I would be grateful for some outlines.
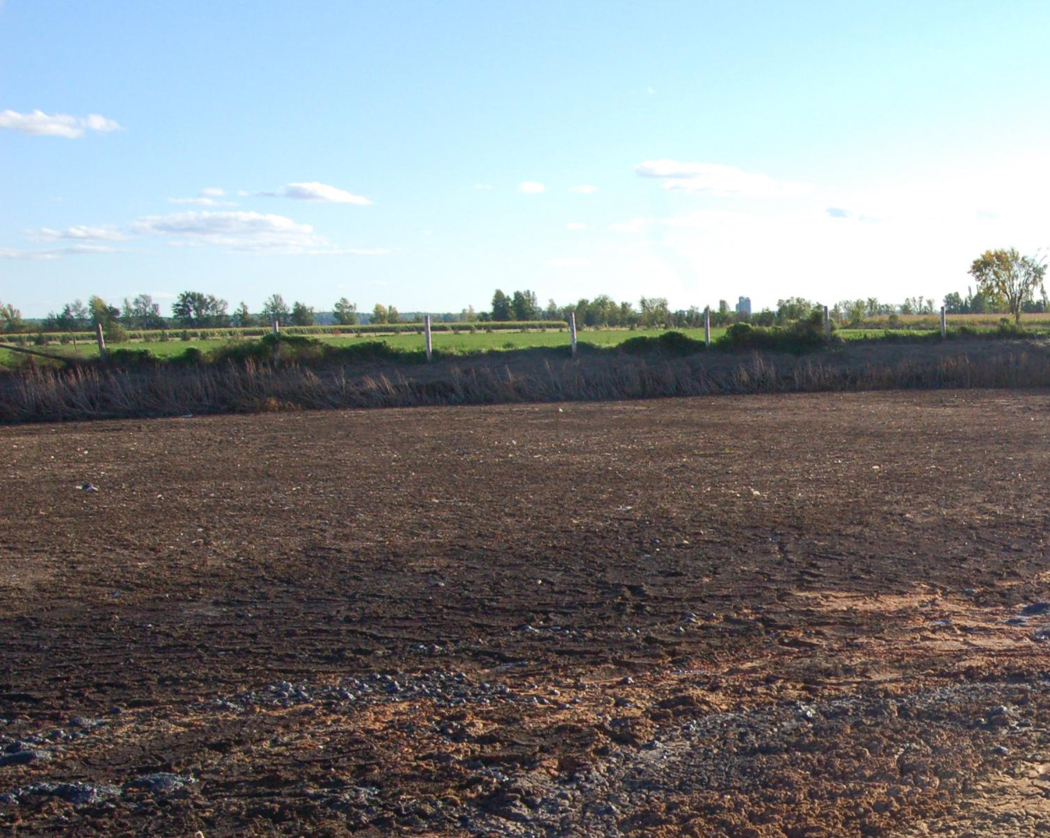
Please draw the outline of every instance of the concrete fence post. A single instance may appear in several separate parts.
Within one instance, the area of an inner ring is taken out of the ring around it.
[[[577,353],[577,332],[576,321],[574,312],[569,312],[569,323],[571,343],[571,354],[575,357]]]
[[[708,306],[704,312],[703,324],[704,328],[704,337],[705,345],[709,347],[711,342],[711,332],[710,309]]]
[[[280,328],[279,320],[275,319],[272,324],[272,332],[275,336],[279,334]]]
[[[432,342],[431,319],[431,315],[427,314],[424,319],[425,339],[425,349],[427,362],[430,362],[432,358]]]
[[[946,337],[946,310],[943,305],[940,310],[940,330],[942,339]]]
[[[104,358],[106,354],[106,347],[102,324],[97,322],[96,327],[96,338],[100,357]]]
[[[825,340],[830,342],[832,330],[831,329],[831,323],[828,306],[824,306],[823,308]]]

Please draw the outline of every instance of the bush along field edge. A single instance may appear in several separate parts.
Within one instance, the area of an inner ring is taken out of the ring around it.
[[[827,338],[822,318],[815,318],[785,327],[762,328],[737,323],[709,346],[679,332],[629,338],[615,347],[599,347],[580,341],[575,357],[568,346],[497,350],[467,356],[435,350],[430,364],[423,350],[396,349],[381,341],[363,341],[342,347],[301,335],[265,335],[260,340],[232,342],[206,352],[190,346],[180,354],[161,360],[145,350],[118,350],[95,359],[57,358],[53,360],[30,355],[0,374],[0,423],[169,416],[283,410],[624,399],[723,394],[950,387],[1050,387],[1050,351],[1045,340],[1008,324],[991,333],[956,327],[941,335],[886,335],[876,339],[844,341],[834,334]]]

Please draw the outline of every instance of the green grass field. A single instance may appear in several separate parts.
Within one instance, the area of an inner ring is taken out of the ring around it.
[[[458,354],[465,354],[537,347],[567,346],[570,341],[569,332],[489,332],[479,331],[474,334],[439,332],[433,334],[433,347],[437,350]],[[204,353],[225,345],[229,341],[196,339],[188,341],[176,340],[157,342],[143,342],[139,341],[107,344],[109,351],[124,349],[146,350],[158,358],[170,358],[181,354],[192,346]],[[423,334],[402,334],[384,335],[365,334],[354,336],[317,335],[313,337],[336,346],[347,346],[369,341],[380,341],[397,350],[417,351],[425,347]],[[665,333],[663,329],[644,330],[605,330],[581,331],[578,336],[579,341],[604,347],[615,346],[632,337],[644,336],[655,337]],[[75,350],[72,344],[51,344],[41,347],[29,347],[53,355],[67,357],[98,358],[98,349],[94,343],[79,342]],[[703,329],[682,329],[684,333],[697,340],[703,340]],[[9,364],[14,354],[0,349],[0,364]],[[725,333],[725,329],[712,329],[713,340]]]
[[[568,346],[570,339],[568,331],[485,332],[480,330],[474,333],[435,332],[432,339],[435,350],[456,354],[468,354],[538,347]],[[225,339],[175,339],[167,341],[133,341],[109,344],[109,350],[146,350],[156,358],[163,359],[179,356],[191,347],[205,354],[232,341]],[[339,347],[369,341],[380,341],[397,350],[418,351],[424,347],[424,336],[420,333],[342,335],[318,334],[310,336]],[[633,337],[656,337],[668,331],[663,329],[602,329],[579,331],[579,341],[602,347],[613,347]],[[27,347],[53,355],[90,359],[99,356],[95,342],[80,340],[75,348],[72,344],[49,343],[44,346]],[[835,333],[845,340],[876,338],[889,334],[912,336],[933,333],[936,329],[923,330],[914,328],[890,330],[879,328],[856,329],[840,328]],[[17,363],[15,353],[0,349],[0,367]],[[682,333],[695,340],[703,340],[703,329],[680,329]],[[725,328],[712,328],[712,340],[725,334]],[[236,340],[255,340],[259,338],[241,338]]]

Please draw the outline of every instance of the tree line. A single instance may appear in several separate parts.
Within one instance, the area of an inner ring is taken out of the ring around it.
[[[158,330],[172,327],[195,328],[268,326],[276,321],[282,325],[309,326],[317,322],[314,308],[296,300],[289,306],[280,294],[271,294],[258,314],[251,313],[243,301],[230,313],[227,301],[199,291],[182,291],[172,304],[170,317],[162,316],[159,304],[146,293],[124,301],[119,308],[94,295],[85,303],[78,299],[49,314],[39,326],[27,325],[17,307],[0,302],[0,332],[9,333],[33,331],[68,332],[89,330],[100,324],[110,337],[119,340],[122,330]],[[672,328],[697,327],[703,324],[704,311],[696,306],[672,312],[666,298],[641,296],[638,305],[603,295],[560,306],[552,299],[542,308],[532,290],[516,290],[508,294],[496,288],[489,311],[477,312],[469,306],[460,313],[438,315],[443,322],[567,321],[572,313],[579,328]],[[948,314],[1005,313],[1019,321],[1021,314],[1050,311],[1044,284],[1046,265],[1041,255],[1025,256],[1014,249],[985,251],[971,265],[969,272],[976,282],[976,292],[968,287],[966,297],[955,291],[944,296],[942,304]],[[895,315],[936,314],[936,298],[919,295],[906,298],[901,304],[885,304],[875,297],[842,300],[828,309],[838,323],[858,325],[868,318]],[[776,309],[767,308],[753,313],[732,311],[724,299],[711,314],[712,324],[719,327],[742,321],[762,326],[784,325],[808,318],[823,305],[799,296],[778,300]],[[344,297],[334,303],[332,315],[337,325],[355,326],[360,320],[357,306]],[[395,307],[377,303],[369,316],[369,323],[396,324],[405,320]]]

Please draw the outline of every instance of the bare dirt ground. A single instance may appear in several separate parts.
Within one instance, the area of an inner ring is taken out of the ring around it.
[[[0,428],[4,467],[0,512],[0,830],[21,834],[297,834],[821,836],[826,835],[1036,835],[1050,829],[1050,561],[1048,550],[1050,393],[938,391],[285,414]]]

